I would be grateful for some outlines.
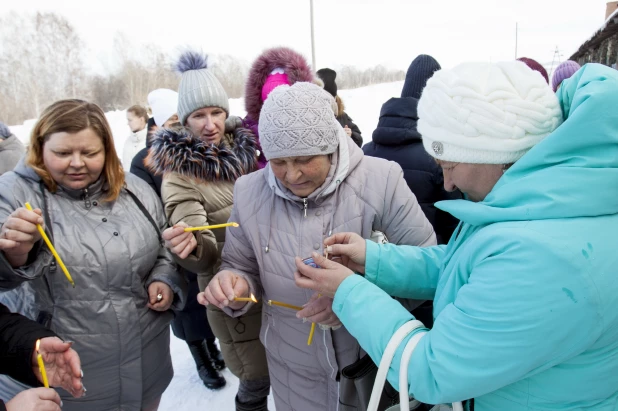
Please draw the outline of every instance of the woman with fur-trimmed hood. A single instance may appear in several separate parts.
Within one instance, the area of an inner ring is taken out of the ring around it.
[[[283,84],[292,85],[297,82],[315,82],[314,74],[306,59],[299,53],[287,47],[276,47],[264,51],[254,62],[249,72],[245,90],[245,107],[247,114],[243,121],[243,126],[251,130],[259,138],[258,127],[260,113],[264,102],[272,90]],[[260,159],[265,166],[266,162],[262,153]]]
[[[227,232],[223,229],[184,233],[184,227],[219,224],[228,222],[233,202],[233,189],[237,179],[258,169],[258,141],[251,131],[240,127],[240,122],[225,125],[229,110],[228,96],[220,83],[207,67],[206,58],[198,53],[186,52],[179,59],[176,68],[182,75],[179,87],[178,116],[182,128],[163,129],[156,134],[146,162],[155,173],[163,175],[162,194],[166,215],[172,227],[163,233],[166,244],[175,255],[177,262],[186,269],[197,274],[200,291],[204,290],[220,265],[220,257]],[[232,319],[212,305],[207,308],[208,321],[215,335],[219,339],[224,360],[230,371],[241,380],[236,400],[236,411],[262,411],[267,409],[267,398],[270,386],[264,348],[259,339],[262,306],[258,304],[240,318]]]

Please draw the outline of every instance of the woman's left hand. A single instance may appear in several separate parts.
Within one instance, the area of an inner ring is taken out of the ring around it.
[[[82,396],[86,391],[82,383],[82,375],[80,359],[76,351],[71,348],[73,342],[65,342],[57,337],[47,337],[40,339],[39,349],[44,361],[48,379],[50,386],[55,387],[62,387],[74,397],[78,398]],[[33,353],[32,364],[32,368],[38,380],[42,382],[42,377],[40,373],[37,358],[36,349]]]
[[[190,226],[183,222],[180,222],[175,225],[166,229],[162,234],[162,238],[164,239],[166,248],[167,248],[181,259],[185,259],[194,251],[197,246],[197,241],[193,232],[185,232],[184,229]]]
[[[165,311],[169,309],[173,302],[174,296],[172,289],[168,285],[164,283],[159,281],[155,281],[148,286],[149,301],[147,306],[151,309],[157,311]],[[159,294],[162,298],[158,299]]]
[[[320,293],[324,296],[333,298],[340,284],[350,275],[354,275],[353,271],[346,267],[333,261],[326,259],[325,257],[314,252],[312,255],[314,262],[322,268],[314,268],[303,263],[301,258],[296,257],[295,261],[297,269],[295,273],[296,286],[303,288],[311,289]]]
[[[300,319],[305,319],[310,322],[328,326],[336,329],[342,325],[339,319],[332,310],[333,299],[328,297],[321,296],[319,293],[315,293],[311,298],[308,303],[304,305],[302,310],[298,311],[296,315]]]

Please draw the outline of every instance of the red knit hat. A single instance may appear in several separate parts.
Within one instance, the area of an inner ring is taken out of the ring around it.
[[[522,57],[517,59],[517,60],[522,62],[524,63],[530,68],[535,71],[539,72],[544,78],[549,85],[549,77],[547,72],[545,68],[539,63],[535,60],[530,58]]]

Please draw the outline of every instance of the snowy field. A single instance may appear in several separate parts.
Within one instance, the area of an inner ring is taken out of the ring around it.
[[[238,386],[238,380],[226,369],[223,374],[227,381],[226,387],[218,391],[208,390],[202,383],[197,374],[194,362],[184,341],[178,339],[172,335],[171,350],[174,369],[174,378],[163,396],[159,411],[192,411],[197,410],[230,411],[235,410],[234,401]],[[365,143],[371,141],[371,135],[377,124],[381,105],[390,98],[399,96],[404,82],[396,82],[377,85],[351,90],[339,90],[339,95],[343,100],[348,114],[360,128]],[[118,154],[121,158],[124,142],[129,133],[124,111],[106,112],[107,118],[111,126]],[[26,143],[36,120],[28,120],[23,125],[10,127],[13,133],[21,140]],[[230,113],[239,116],[245,116],[243,99],[230,99]],[[269,400],[269,410],[275,410],[274,403],[271,396]]]

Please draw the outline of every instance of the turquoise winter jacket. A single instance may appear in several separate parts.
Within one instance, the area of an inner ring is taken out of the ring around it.
[[[333,308],[345,326],[378,364],[390,338],[399,327],[414,317],[389,296],[434,300],[435,327],[421,339],[411,359],[409,370],[409,393],[421,401],[433,404],[475,399],[475,411],[548,410],[618,410],[618,71],[597,64],[588,64],[561,85],[558,94],[565,122],[518,161],[504,174],[484,201],[477,203],[459,200],[438,203],[438,207],[450,213],[462,222],[448,245],[425,248],[367,243],[366,277],[352,276],[343,281],[336,294]],[[399,349],[387,376],[391,384],[398,388],[399,363],[406,339]]]

